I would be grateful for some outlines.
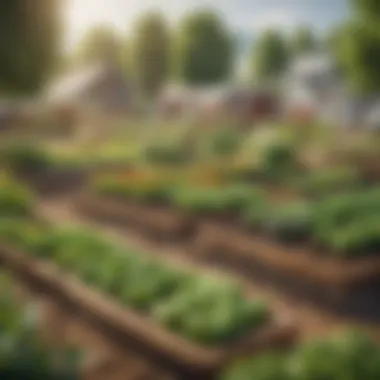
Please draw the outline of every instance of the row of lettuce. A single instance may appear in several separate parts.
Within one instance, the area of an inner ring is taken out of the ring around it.
[[[327,251],[332,255],[340,257],[358,257],[380,252],[380,188],[376,187],[345,193],[315,201],[298,201],[276,202],[260,189],[246,184],[233,184],[221,186],[194,186],[160,181],[142,180],[138,178],[127,179],[112,176],[96,179],[89,190],[101,196],[112,197],[155,205],[166,205],[192,215],[219,217],[226,217],[237,222],[251,232],[272,238],[281,242],[304,243],[321,250]],[[31,213],[36,201],[27,189],[11,180],[4,178],[0,190],[0,206],[3,215],[15,216]]]
[[[280,202],[261,189],[247,184],[231,184],[212,186],[199,186],[180,184],[159,180],[142,180],[138,178],[122,178],[117,176],[99,177],[93,182],[89,191],[101,196],[133,201],[153,205],[162,205],[172,207],[189,214],[212,217],[227,217],[250,231],[284,242],[307,242],[310,246],[329,251],[333,255],[344,257],[360,256],[380,252],[380,187],[373,187],[334,195],[317,200],[296,200]]]
[[[231,366],[222,377],[222,380],[338,380],[348,379],[353,380],[376,380],[380,378],[380,345],[372,340],[369,335],[358,331],[346,330],[334,334],[329,337],[303,343],[295,349],[286,352],[272,353],[245,359]]]
[[[196,342],[208,345],[221,344],[227,341],[235,340],[260,327],[271,318],[270,310],[264,302],[254,299],[247,298],[242,287],[228,280],[213,275],[199,274],[172,267],[162,262],[154,260],[145,253],[139,252],[134,249],[122,247],[96,235],[94,231],[72,228],[56,228],[33,224],[29,221],[7,219],[0,223],[0,239],[18,247],[33,256],[50,260],[67,273],[74,274],[89,286],[116,300],[121,304],[145,314],[160,324],[180,335]]]
[[[0,272],[0,279],[0,379],[23,379],[38,380],[42,379],[51,380],[71,380],[80,379],[80,367],[81,355],[77,350],[70,347],[53,347],[42,340],[38,323],[38,310],[30,306],[21,306],[21,304],[15,301],[11,290],[13,286],[12,279],[7,272]]]
[[[222,278],[175,269],[166,264],[151,259],[143,252],[125,248],[100,237],[92,231],[79,228],[56,228],[31,221],[29,217],[32,213],[33,204],[26,192],[9,191],[11,187],[16,190],[17,185],[8,183],[6,194],[18,194],[18,201],[24,199],[22,208],[14,207],[16,197],[9,197],[9,203],[5,202],[6,196],[1,195],[0,208],[2,215],[0,226],[0,241],[20,248],[34,257],[51,260],[65,272],[74,274],[89,286],[128,307],[145,314],[160,324],[182,336],[206,345],[221,344],[245,335],[270,320],[271,314],[265,303],[248,299],[239,285]],[[362,333],[347,331],[339,335],[305,343],[285,352],[268,353],[246,358],[230,365],[221,376],[221,380],[338,380],[342,379],[359,380],[374,380],[380,378],[380,347],[368,336]],[[31,379],[76,379],[78,353],[70,351],[58,352],[64,363],[60,373],[52,364],[53,350],[47,351],[39,344],[31,318],[22,318],[22,313],[16,312],[13,304],[2,293],[0,320],[0,374],[5,378],[25,378],[19,371],[26,370]],[[2,283],[1,289],[10,288]],[[342,214],[343,221],[348,214]]]

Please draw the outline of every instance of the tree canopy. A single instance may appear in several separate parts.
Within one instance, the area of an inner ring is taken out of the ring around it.
[[[96,63],[100,61],[106,61],[115,63],[119,63],[121,56],[121,42],[115,31],[111,28],[105,25],[96,25],[96,26],[88,30],[79,43],[74,56],[74,62],[81,64],[87,64]]]
[[[202,83],[207,84],[216,83],[229,78],[232,69],[233,61],[232,39],[228,29],[221,18],[212,11],[202,10],[186,15],[181,22],[175,42],[175,69],[180,79],[187,83],[194,84]]]
[[[316,49],[317,45],[316,38],[311,29],[305,26],[302,26],[296,29],[293,39],[292,44],[293,51],[295,55],[298,55],[311,52]]]
[[[58,0],[1,0],[0,6],[0,91],[15,94],[33,93],[42,87],[53,71],[59,55],[60,39],[62,35],[60,12],[62,3]]]
[[[167,78],[169,73],[170,36],[165,20],[161,14],[154,12],[150,12],[141,17],[136,23],[133,36],[132,51],[133,71],[143,93],[149,96],[153,95],[158,91],[160,87]]]
[[[252,58],[253,62],[252,66],[253,76],[260,80],[269,80],[278,78],[284,72],[289,60],[289,50],[286,42],[281,33],[275,30],[267,30],[262,33],[254,46]]]

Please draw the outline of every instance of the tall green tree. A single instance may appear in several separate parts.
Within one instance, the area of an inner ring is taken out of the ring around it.
[[[61,11],[62,4],[60,0],[1,0],[0,5],[0,93],[33,93],[41,88],[52,73],[59,57],[60,41],[62,34]]]
[[[80,41],[74,54],[74,63],[85,65],[100,62],[100,61],[105,62],[119,63],[121,58],[121,42],[115,31],[111,28],[105,25],[96,25],[96,26],[88,30]]]
[[[290,54],[289,49],[285,40],[280,31],[272,30],[267,30],[262,33],[253,49],[252,66],[253,76],[260,81],[266,81],[279,78],[278,77],[283,73],[287,66]]]
[[[187,83],[194,84],[209,84],[219,82],[229,78],[232,70],[233,62],[233,53],[232,38],[228,29],[222,19],[212,11],[202,10],[187,15],[181,22],[175,44],[175,69],[180,79]]]
[[[142,16],[137,22],[134,32],[132,47],[132,61],[133,71],[141,90],[143,94],[150,97],[155,95],[169,75],[170,34],[166,22],[162,15],[156,12],[149,12]]]
[[[292,43],[293,53],[296,55],[304,54],[305,53],[309,53],[315,50],[317,46],[316,38],[311,29],[305,26],[300,26],[302,27],[297,28],[294,35]]]
[[[353,11],[351,19],[341,27],[339,35],[336,41],[336,48],[335,52],[339,63],[351,87],[358,92],[365,93],[377,92],[380,91],[380,11],[380,4],[378,1],[364,0],[351,0]]]

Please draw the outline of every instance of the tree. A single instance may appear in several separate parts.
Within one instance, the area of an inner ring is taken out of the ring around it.
[[[268,30],[263,32],[253,50],[253,74],[257,79],[265,81],[278,78],[283,72],[288,64],[289,56],[289,51],[286,43],[280,32],[273,30]]]
[[[336,41],[336,46],[335,53],[338,61],[351,87],[357,92],[366,93],[376,92],[380,91],[380,30],[379,26],[380,20],[380,5],[378,1],[364,0],[352,0],[353,10],[353,17],[346,24],[342,25]]]
[[[316,38],[310,29],[304,26],[300,26],[296,31],[293,40],[293,51],[295,55],[298,55],[311,52],[316,48],[317,44]]]
[[[176,42],[175,57],[175,69],[180,79],[187,83],[196,84],[204,84],[215,83],[229,78],[232,68],[233,60],[232,39],[227,28],[224,23],[217,15],[210,11],[203,10],[187,15],[181,22]]]
[[[150,97],[155,95],[168,76],[169,70],[169,62],[170,40],[168,29],[165,21],[161,14],[154,12],[150,12],[141,17],[138,21],[135,27],[132,49],[133,65],[133,70],[142,93]]]
[[[58,0],[41,0],[37,1],[31,0],[1,0],[0,6],[0,91],[14,94],[25,93],[32,93],[41,89],[53,71],[59,56],[60,38],[62,34],[60,14],[62,3]]]
[[[373,19],[373,21],[379,21],[380,15],[380,2],[377,0],[351,0],[351,3],[355,16],[367,20]]]
[[[74,55],[74,62],[85,65],[100,62],[106,62],[119,63],[121,56],[121,42],[113,29],[105,25],[98,25],[87,31],[87,32],[81,40]]]

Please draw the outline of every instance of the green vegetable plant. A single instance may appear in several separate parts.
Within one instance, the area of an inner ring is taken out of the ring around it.
[[[24,240],[19,236],[25,233],[25,228],[19,230],[16,240],[12,234],[0,232],[0,240],[9,241],[35,257],[49,258],[65,271],[74,274],[89,286],[117,300],[125,306],[147,315],[157,322],[180,335],[198,343],[206,345],[217,345],[235,340],[258,328],[270,318],[270,312],[265,303],[246,298],[244,290],[233,282],[209,275],[201,275],[171,267],[162,262],[151,259],[146,253],[142,253],[130,248],[121,248],[116,244],[98,236],[94,231],[77,229],[56,229],[40,227],[38,245],[35,240]]]

